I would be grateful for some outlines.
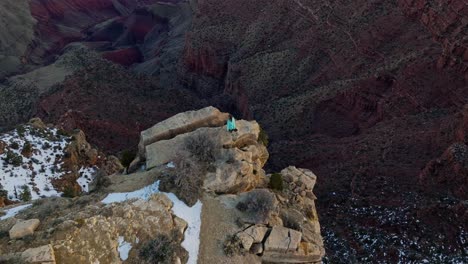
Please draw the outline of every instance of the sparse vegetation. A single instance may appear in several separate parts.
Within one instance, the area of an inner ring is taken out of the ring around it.
[[[10,144],[10,148],[17,150],[19,149],[19,144],[17,142],[13,142]]]
[[[269,186],[271,189],[281,191],[283,190],[283,178],[281,174],[279,173],[273,173],[271,176]]]
[[[181,157],[181,158],[175,161],[174,162],[176,170],[169,172],[170,175],[161,179],[160,186],[161,190],[173,192],[182,200],[188,205],[191,206],[195,204],[199,198],[201,194],[203,174],[205,173],[205,169],[198,163],[190,159],[185,158]]]
[[[81,188],[79,186],[71,185],[66,185],[64,188],[63,193],[63,197],[71,198],[79,196],[80,192],[81,192]]]
[[[199,133],[199,134],[186,138],[184,143],[185,147],[192,156],[197,160],[204,163],[209,164],[215,160],[215,144],[211,138],[207,134]]]
[[[136,156],[136,152],[133,150],[124,150],[121,155],[121,159],[120,160],[122,165],[126,168],[128,168],[131,163],[135,158]]]
[[[165,234],[158,235],[156,238],[148,242],[142,246],[139,252],[139,256],[146,262],[143,263],[152,263],[169,264],[174,263],[176,257],[179,257],[184,264],[187,259],[187,252],[180,245],[180,235],[176,234],[177,232],[176,230],[171,238]]]
[[[31,192],[29,186],[25,185],[24,184],[21,188],[21,191],[19,195],[20,200],[24,201],[25,202],[30,201],[32,197],[31,194]]]
[[[30,157],[32,154],[32,146],[30,142],[26,141],[23,146],[21,153],[22,155],[26,157]]]
[[[10,164],[16,167],[20,166],[21,165],[23,161],[23,157],[17,154],[12,151],[8,151],[7,150],[6,155],[3,159],[7,164]]]
[[[24,137],[25,133],[26,132],[25,127],[20,125],[21,126],[17,126],[16,128],[16,131],[20,137]]]
[[[4,190],[1,186],[0,184],[0,197],[7,198],[8,198],[8,191]]]
[[[223,245],[223,247],[224,253],[228,256],[243,255],[247,252],[246,251],[242,246],[242,244],[239,238],[235,235],[231,235],[227,237]]]
[[[266,132],[261,126],[260,129],[260,130],[258,138],[258,142],[262,143],[265,147],[267,147],[269,142],[269,137]]]
[[[239,202],[236,207],[239,210],[253,215],[255,218],[254,220],[258,223],[264,222],[268,217],[271,212],[275,209],[275,196],[270,192],[266,190],[262,189],[257,189],[259,190],[254,190],[249,193],[248,194],[244,201]]]

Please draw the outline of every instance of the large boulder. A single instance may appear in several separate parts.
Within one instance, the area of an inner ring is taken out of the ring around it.
[[[9,234],[9,235],[11,239],[16,239],[24,237],[30,235],[34,234],[35,229],[39,226],[40,222],[40,220],[36,219],[31,219],[29,220],[23,221],[19,221],[10,229]]]
[[[198,163],[209,163],[213,169],[204,175],[193,175],[193,177],[203,177],[203,189],[219,193],[234,193],[251,189],[258,185],[264,175],[263,167],[268,157],[268,153],[265,146],[257,141],[260,130],[258,123],[254,121],[239,120],[237,123],[238,132],[229,133],[224,127],[203,127],[191,132],[186,133],[167,140],[161,140],[146,146],[146,169],[152,169],[179,159],[182,157],[188,159],[192,158],[196,159],[199,155],[198,152],[208,152],[212,153],[212,160],[208,161],[195,161]]]
[[[139,147],[139,156],[144,159],[146,157],[145,152],[147,146],[157,141],[170,139],[178,135],[190,132],[202,127],[219,127],[224,125],[228,118],[229,114],[220,112],[217,108],[211,106],[199,110],[180,113],[154,125],[154,126],[141,132]]]
[[[294,251],[298,248],[301,241],[302,236],[301,232],[280,226],[274,226],[270,234],[265,243],[265,251],[277,251],[281,252]]]
[[[311,191],[314,187],[316,182],[317,176],[311,171],[307,169],[297,168],[294,166],[289,166],[281,171],[281,173],[286,181],[296,183],[296,185],[304,185],[305,189]]]

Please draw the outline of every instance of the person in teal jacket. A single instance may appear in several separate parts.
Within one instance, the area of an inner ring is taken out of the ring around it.
[[[227,121],[227,130],[228,132],[237,131],[236,125],[236,121],[234,117],[231,115],[229,115],[229,119]]]

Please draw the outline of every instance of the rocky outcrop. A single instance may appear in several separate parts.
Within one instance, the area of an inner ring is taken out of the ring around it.
[[[419,177],[422,184],[434,192],[439,192],[444,193],[449,192],[462,199],[468,199],[468,187],[466,183],[468,182],[468,147],[466,144],[458,142],[451,145],[440,157],[429,162],[422,171]]]
[[[315,206],[313,190],[317,178],[310,170],[291,167],[282,170],[280,178],[285,189],[269,189],[271,175],[267,175],[263,169],[269,156],[267,149],[259,139],[261,128],[256,121],[237,120],[237,131],[227,132],[224,123],[228,114],[212,107],[177,115],[162,122],[142,133],[142,142],[146,142],[144,154],[146,169],[131,174],[116,174],[106,177],[108,183],[92,195],[86,195],[72,199],[52,198],[37,201],[32,206],[4,221],[0,221],[0,231],[9,230],[12,243],[0,237],[0,245],[6,245],[4,255],[24,259],[39,259],[46,263],[121,263],[127,261],[138,261],[149,256],[145,261],[157,256],[160,241],[170,241],[169,257],[177,263],[187,262],[187,253],[180,245],[186,232],[199,232],[192,226],[174,215],[181,207],[179,201],[172,198],[173,194],[190,206],[195,203],[201,205],[200,261],[208,263],[224,263],[230,256],[220,248],[220,242],[233,238],[232,252],[243,253],[232,257],[232,263],[288,262],[293,263],[307,263],[320,261],[324,254],[323,244]],[[83,132],[77,129],[67,140],[63,168],[74,172],[85,164],[93,164],[102,168],[117,168],[119,164],[104,165],[115,158],[106,158],[88,143]],[[30,124],[38,129],[46,125],[39,119],[33,119]],[[25,236],[31,236],[33,243],[16,240]],[[113,191],[112,199],[102,199],[103,195]],[[122,203],[110,202],[116,197],[124,197]],[[154,188],[173,193],[165,195]],[[208,209],[202,209],[206,201]],[[24,222],[21,218],[32,219]],[[134,195],[139,199],[130,199]]]
[[[213,107],[209,107],[196,111],[191,111],[177,115],[159,123],[147,130],[142,132],[139,148],[140,155],[133,163],[134,168],[141,160],[145,160],[146,168],[148,170],[182,159],[195,159],[195,163],[204,164],[213,168],[200,175],[204,190],[220,193],[236,193],[252,189],[260,183],[265,174],[263,168],[268,158],[268,153],[265,146],[258,142],[260,127],[255,121],[249,121],[241,120],[237,121],[237,132],[228,133],[224,125],[228,115]],[[204,152],[208,153],[210,160],[198,161],[196,155]]]
[[[228,118],[228,113],[222,113],[217,109],[213,107],[207,107],[196,111],[191,111],[180,113],[159,123],[148,129],[141,132],[140,141],[138,146],[139,150],[140,159],[145,161],[146,155],[146,147],[158,141],[170,139],[178,135],[190,132],[202,127],[216,127],[223,126]]]
[[[121,259],[117,250],[118,240],[119,236],[136,248],[147,240],[155,237],[159,234],[166,234],[172,237],[171,232],[175,231],[183,234],[187,224],[182,220],[175,217],[171,214],[172,202],[164,195],[154,195],[149,201],[139,200],[131,202],[127,202],[121,205],[115,204],[103,210],[107,213],[100,215],[89,214],[87,218],[85,211],[82,218],[66,221],[57,227],[59,231],[56,233],[54,247],[57,262],[90,263],[98,261],[101,263],[121,263]],[[136,251],[130,251],[130,256],[136,257]]]
[[[104,263],[121,263],[128,258],[129,261],[137,261],[142,264],[139,253],[144,246],[159,236],[165,236],[176,244],[180,244],[187,226],[185,221],[175,216],[172,211],[173,204],[165,194],[155,194],[146,200],[142,199],[104,205],[93,197],[83,197],[79,198],[81,205],[76,204],[69,199],[63,198],[55,198],[42,201],[26,211],[26,215],[32,215],[41,217],[41,223],[37,220],[23,228],[27,222],[14,217],[0,221],[0,228],[2,232],[12,226],[15,234],[19,234],[18,230],[28,230],[27,234],[30,235],[31,240],[17,239],[11,240],[5,237],[0,238],[1,249],[0,260],[9,260],[16,264],[21,259],[29,263]],[[186,260],[187,252],[183,250],[174,252],[180,260]],[[126,245],[126,258],[122,256],[122,245]],[[26,231],[21,231],[22,235],[26,235]]]
[[[288,167],[281,171],[285,187],[281,192],[274,192],[278,201],[278,206],[275,210],[271,212],[265,226],[261,225],[253,225],[238,233],[237,236],[245,239],[249,237],[252,241],[249,248],[244,248],[251,252],[257,252],[262,257],[262,261],[270,263],[311,263],[320,262],[325,253],[317,212],[315,206],[315,196],[313,193],[316,177],[310,170],[293,167]],[[241,222],[244,221],[250,222],[249,218],[242,218]],[[256,243],[261,243],[262,247],[258,246],[251,248]],[[263,232],[266,228],[267,232]]]
[[[435,40],[440,43],[444,51],[440,57],[438,63],[439,67],[457,67],[468,81],[468,42],[465,37],[465,33],[468,28],[468,24],[466,23],[466,19],[468,12],[468,8],[465,1],[461,0],[444,1],[442,0],[399,0],[399,4],[405,13],[413,17],[417,17],[420,21],[432,34]]]
[[[20,253],[16,253],[4,255],[0,256],[0,261],[13,262],[17,261],[18,263],[22,263],[22,262],[26,263],[39,264],[54,264],[56,263],[54,251],[51,244],[46,245],[35,248],[30,248]]]

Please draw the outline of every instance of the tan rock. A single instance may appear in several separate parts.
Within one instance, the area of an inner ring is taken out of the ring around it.
[[[280,226],[273,226],[272,230],[265,243],[265,251],[278,251],[280,252],[295,251],[298,247],[302,237],[302,233],[291,229]]]
[[[172,138],[178,135],[190,132],[202,127],[219,127],[224,125],[228,118],[228,114],[220,112],[218,109],[210,106],[199,110],[180,113],[161,122],[146,130],[141,132],[139,147],[139,157],[145,157],[145,147],[155,142]]]
[[[250,253],[258,255],[262,253],[263,253],[263,244],[261,243],[255,243],[251,246],[250,251]]]
[[[30,220],[22,221],[18,221],[11,229],[10,228],[9,235],[11,239],[15,239],[24,237],[28,235],[32,235],[37,227],[38,227],[40,223],[40,219],[31,219]]]
[[[107,175],[110,175],[118,172],[123,170],[124,168],[119,159],[116,157],[112,155],[111,155],[109,156],[108,156],[106,161],[103,167],[103,169]]]
[[[253,240],[254,243],[258,243],[262,242],[268,230],[268,228],[264,226],[260,226],[256,225],[254,226],[252,226],[243,231],[243,232],[247,234],[254,239]]]
[[[97,211],[87,217],[85,212],[75,214],[76,221],[84,223],[79,226],[62,223],[57,226],[57,231],[53,233],[52,240],[57,263],[70,263],[77,264],[100,263],[122,263],[117,249],[118,245],[118,238],[122,236],[135,247],[137,243],[146,243],[148,239],[156,237],[163,234],[168,236],[172,239],[180,239],[184,237],[178,234],[188,225],[182,219],[175,217],[172,213],[172,202],[163,194],[154,194],[148,201],[140,199],[138,200],[130,200],[120,203],[109,204],[104,207],[93,209]],[[138,262],[135,255],[130,254],[129,261]]]
[[[305,185],[305,189],[309,190],[313,190],[317,177],[310,170],[306,169],[299,169],[293,166],[289,166],[281,171],[281,173],[286,182],[293,182],[300,186],[303,184]]]
[[[33,118],[29,120],[28,124],[35,128],[39,129],[43,129],[47,128],[47,127],[40,118]]]
[[[254,240],[251,236],[244,232],[240,232],[236,234],[236,237],[240,240],[242,245],[244,249],[249,250],[251,247],[254,241]]]
[[[50,245],[40,246],[42,247],[32,248],[28,249],[21,254],[21,258],[27,263],[32,263],[49,264],[56,263],[54,251],[52,246],[49,244]]]

